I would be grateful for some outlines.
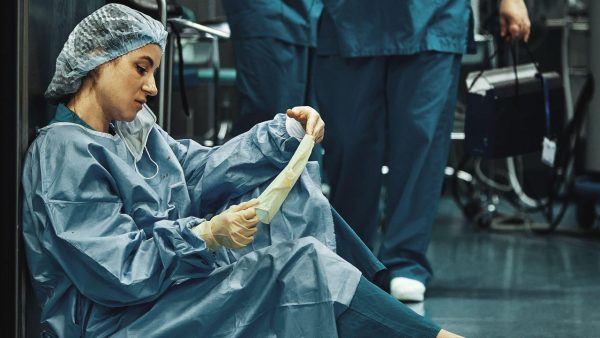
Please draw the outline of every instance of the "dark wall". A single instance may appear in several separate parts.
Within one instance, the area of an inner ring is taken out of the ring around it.
[[[70,0],[29,0],[29,38],[28,42],[29,52],[28,64],[29,78],[29,87],[28,85],[30,128],[33,132],[35,127],[43,127],[51,117],[55,108],[44,101],[43,94],[54,72],[56,59],[64,44],[69,34],[77,23],[106,2],[102,0],[88,0],[84,1]]]
[[[7,312],[16,315],[15,333],[6,336],[29,337],[40,337],[39,308],[31,288],[24,255],[22,251],[17,252],[15,243],[21,244],[20,229],[20,221],[21,207],[19,201],[23,198],[20,194],[20,172],[21,162],[29,144],[34,137],[36,129],[45,126],[56,108],[46,103],[43,94],[55,70],[55,61],[72,29],[80,20],[104,4],[105,0],[16,0],[9,3],[15,7],[14,11],[0,11],[9,19],[3,18],[2,25],[10,25],[10,19],[20,23],[12,28],[4,27],[2,34],[10,33],[16,37],[15,33],[17,26],[22,30],[22,48],[18,51],[16,38],[14,43],[15,49],[4,45],[3,51],[10,54],[6,56],[13,62],[4,61],[2,65],[9,65],[8,70],[3,72],[3,77],[13,76],[15,84],[8,100],[2,100],[15,108],[5,110],[13,112],[9,131],[2,133],[4,137],[10,137],[13,141],[10,148],[12,152],[12,166],[11,180],[16,182],[12,191],[7,192],[10,196],[9,214],[15,216],[5,224],[11,236],[1,237],[11,239],[12,246],[3,245],[3,249],[10,250],[15,273],[11,278],[14,282],[18,298],[12,303],[15,310]],[[18,13],[16,9],[18,2],[23,11]],[[8,35],[2,41],[11,41]],[[15,264],[15,252],[19,261]],[[11,255],[2,255],[2,260]],[[20,55],[18,62],[16,55]],[[3,124],[4,128],[10,124]]]
[[[16,184],[15,180],[16,174],[16,167],[15,163],[17,158],[16,152],[17,138],[16,134],[17,126],[17,115],[16,111],[17,93],[16,51],[17,47],[17,0],[8,0],[3,3],[3,8],[0,12],[0,31],[3,47],[0,51],[0,63],[2,67],[2,90],[0,90],[0,100],[3,105],[3,123],[0,124],[2,143],[5,147],[2,164],[2,173],[5,181],[4,186],[0,191],[3,203],[7,209],[2,208],[1,216],[1,242],[0,263],[4,268],[2,284],[9,287],[10,292],[3,292],[2,303],[5,307],[4,313],[6,326],[2,329],[9,338],[15,336],[16,302],[15,294],[16,274],[15,254],[16,250],[15,242],[16,228]]]

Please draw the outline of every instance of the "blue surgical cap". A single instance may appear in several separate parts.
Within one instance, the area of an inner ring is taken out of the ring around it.
[[[123,5],[117,4],[107,4],[83,19],[70,34],[57,59],[55,73],[45,93],[45,97],[51,102],[56,103],[68,95],[76,92],[81,85],[82,79],[92,70],[104,63],[151,43],[158,44],[163,52],[166,43],[167,33],[162,24],[151,17]]]

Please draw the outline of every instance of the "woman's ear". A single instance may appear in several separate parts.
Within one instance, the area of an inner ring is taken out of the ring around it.
[[[84,79],[84,81],[88,80],[91,81],[91,84],[94,85],[96,84],[101,72],[100,68],[102,65],[99,66],[89,72],[88,73]]]

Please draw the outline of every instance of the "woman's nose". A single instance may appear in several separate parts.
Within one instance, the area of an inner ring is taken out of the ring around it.
[[[156,96],[158,92],[158,90],[156,86],[156,81],[155,83],[154,75],[151,75],[148,81],[143,85],[142,90],[146,93],[151,96]]]

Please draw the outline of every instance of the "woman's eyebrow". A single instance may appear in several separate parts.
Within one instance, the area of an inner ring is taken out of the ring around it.
[[[150,64],[151,68],[152,67],[154,66],[154,62],[152,58],[148,56],[144,55],[145,56],[142,56],[139,58],[147,60]]]

